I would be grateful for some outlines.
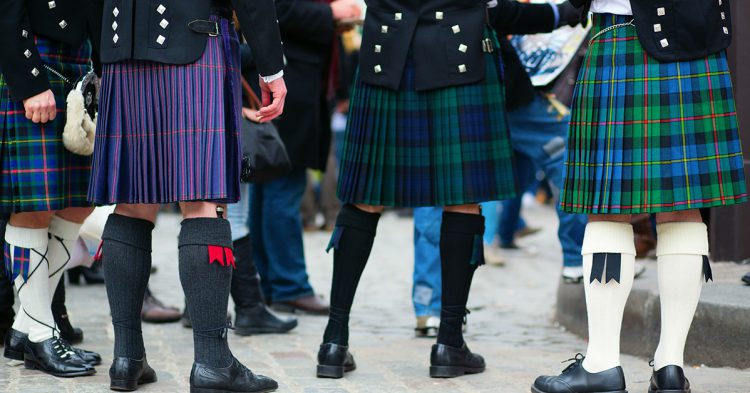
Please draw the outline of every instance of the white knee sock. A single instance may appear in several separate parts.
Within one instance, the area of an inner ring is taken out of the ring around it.
[[[81,224],[69,221],[54,215],[50,223],[49,230],[50,237],[49,242],[47,257],[49,264],[49,293],[52,298],[64,271],[68,269],[68,264],[77,239]]]
[[[17,319],[18,324],[14,323],[13,328],[29,334],[29,339],[33,342],[40,342],[52,337],[54,333],[54,321],[51,311],[51,295],[49,291],[49,271],[46,257],[48,242],[48,229],[31,229],[15,227],[9,224],[6,229],[5,240],[10,246],[10,256],[14,265],[14,274],[19,273],[14,282],[21,305],[25,317]],[[28,277],[25,281],[22,273],[16,270],[16,261],[28,260]]]
[[[585,292],[588,316],[589,342],[583,366],[587,371],[594,373],[603,371],[620,365],[620,335],[622,319],[626,302],[634,280],[635,249],[632,225],[627,223],[607,222],[588,222],[586,229],[582,248]],[[613,257],[608,257],[603,271],[596,274],[594,259],[602,259],[601,253],[620,254],[619,282],[612,279],[608,281],[606,277],[618,273],[611,268],[616,266]],[[594,270],[595,281],[591,282],[592,270]]]
[[[654,358],[654,369],[658,370],[667,365],[683,366],[683,354],[687,337],[701,293],[702,283],[703,256],[708,256],[708,237],[706,224],[701,223],[678,222],[680,223],[666,223],[657,225],[657,246],[658,280],[661,308],[661,327],[660,340]]]

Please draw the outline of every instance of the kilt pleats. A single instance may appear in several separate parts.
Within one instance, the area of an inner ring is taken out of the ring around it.
[[[366,84],[356,77],[341,162],[338,196],[345,203],[408,207],[417,206],[442,206],[468,204],[513,197],[516,192],[512,152],[505,115],[505,104],[501,60],[496,52],[487,55],[485,80],[477,83],[427,91],[416,91],[413,62],[407,62],[399,91]]]
[[[237,37],[226,19],[221,19],[221,35],[209,38],[204,54],[195,62],[184,66],[134,60],[104,65],[99,118],[89,199],[98,204],[128,203],[133,204],[157,204],[186,201],[236,202],[239,198],[239,66]]]
[[[573,99],[565,182],[561,197],[561,207],[568,212],[596,214],[620,214],[665,212],[721,206],[744,202],[747,198],[740,141],[731,81],[725,53],[718,53],[696,60],[667,63],[661,63],[648,56],[640,45],[634,26],[621,26],[593,38],[578,78]],[[595,13],[592,36],[611,26],[628,22],[632,17]]]
[[[71,207],[85,207],[91,205],[85,200],[91,166],[91,158],[74,154],[65,149],[61,138],[65,123],[65,103],[72,86],[53,73],[40,69],[39,78],[47,77],[57,105],[57,114],[55,119],[44,124],[36,124],[26,118],[23,103],[12,100],[7,83],[0,69],[0,213],[52,211],[61,210]],[[73,82],[91,69],[91,44],[87,41],[78,48],[41,37],[34,37],[36,47],[44,63]],[[6,54],[13,57],[22,54]]]

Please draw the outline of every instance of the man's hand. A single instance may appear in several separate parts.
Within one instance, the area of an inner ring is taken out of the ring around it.
[[[283,77],[275,80],[269,83],[264,82],[261,77],[259,82],[262,95],[262,106],[257,113],[257,117],[260,122],[267,122],[276,118],[282,114],[284,108],[284,104],[287,91]]]
[[[56,104],[54,95],[50,89],[24,100],[23,101],[25,111],[25,115],[27,119],[31,120],[35,123],[45,123],[55,119],[56,115]]]
[[[334,20],[338,21],[350,19],[361,18],[361,8],[355,0],[336,0],[332,2],[331,1],[330,6],[332,10]]]

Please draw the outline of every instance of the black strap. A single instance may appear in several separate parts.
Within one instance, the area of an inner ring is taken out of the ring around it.
[[[189,29],[197,33],[204,34],[211,36],[216,36],[220,35],[220,31],[218,23],[214,21],[197,19],[190,22],[188,24]]]

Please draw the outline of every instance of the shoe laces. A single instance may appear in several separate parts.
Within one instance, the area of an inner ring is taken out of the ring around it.
[[[581,353],[577,353],[574,358],[571,358],[566,360],[560,363],[572,362],[574,363],[569,364],[562,372],[563,374],[570,371],[580,365],[581,363],[585,358],[585,356]]]
[[[58,356],[63,359],[67,359],[76,354],[74,350],[65,340],[60,337],[54,337],[53,348]]]

